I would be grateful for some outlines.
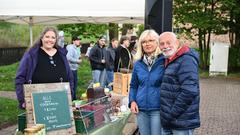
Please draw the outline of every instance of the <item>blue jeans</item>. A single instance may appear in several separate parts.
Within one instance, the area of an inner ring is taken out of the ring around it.
[[[162,131],[162,135],[194,135],[194,129],[186,130],[178,130],[164,129],[163,127]]]
[[[106,82],[106,70],[105,69],[103,70],[92,70],[93,83],[100,83],[100,84],[104,89]]]
[[[72,70],[74,82],[72,83],[74,83],[72,96],[72,100],[76,100],[76,96],[77,86],[78,78],[77,74],[77,70]]]
[[[160,111],[156,111],[156,110],[154,111],[139,111],[139,113],[137,115],[137,122],[140,132],[141,135],[161,135],[161,128],[162,130],[160,119]]]
[[[114,71],[113,70],[111,71],[112,70],[107,70],[106,74],[107,78],[106,81],[106,86],[108,86],[111,82],[112,84],[114,77],[113,79],[114,75]],[[112,87],[107,87],[111,90],[112,90]]]

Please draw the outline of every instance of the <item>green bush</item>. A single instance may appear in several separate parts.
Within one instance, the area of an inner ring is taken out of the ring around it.
[[[228,67],[230,72],[240,71],[240,47],[234,46],[230,48],[229,51],[229,56]]]

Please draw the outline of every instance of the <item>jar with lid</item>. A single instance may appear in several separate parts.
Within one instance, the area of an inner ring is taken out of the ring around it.
[[[33,127],[24,129],[24,135],[37,135],[38,134],[38,130],[35,128],[31,128]]]

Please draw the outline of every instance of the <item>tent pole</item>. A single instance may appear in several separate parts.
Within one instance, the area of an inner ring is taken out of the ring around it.
[[[33,44],[33,33],[32,29],[33,23],[33,18],[31,17],[29,17],[29,25],[30,39],[30,46],[34,45]]]

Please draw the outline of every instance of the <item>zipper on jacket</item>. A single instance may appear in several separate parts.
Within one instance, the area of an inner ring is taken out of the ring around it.
[[[145,105],[148,105],[148,95],[149,97],[148,91],[146,97],[146,102],[147,104]],[[152,71],[148,71],[148,77],[147,82],[149,82],[150,72]],[[149,88],[149,83],[147,83],[147,92]],[[146,108],[149,109],[149,106]]]

